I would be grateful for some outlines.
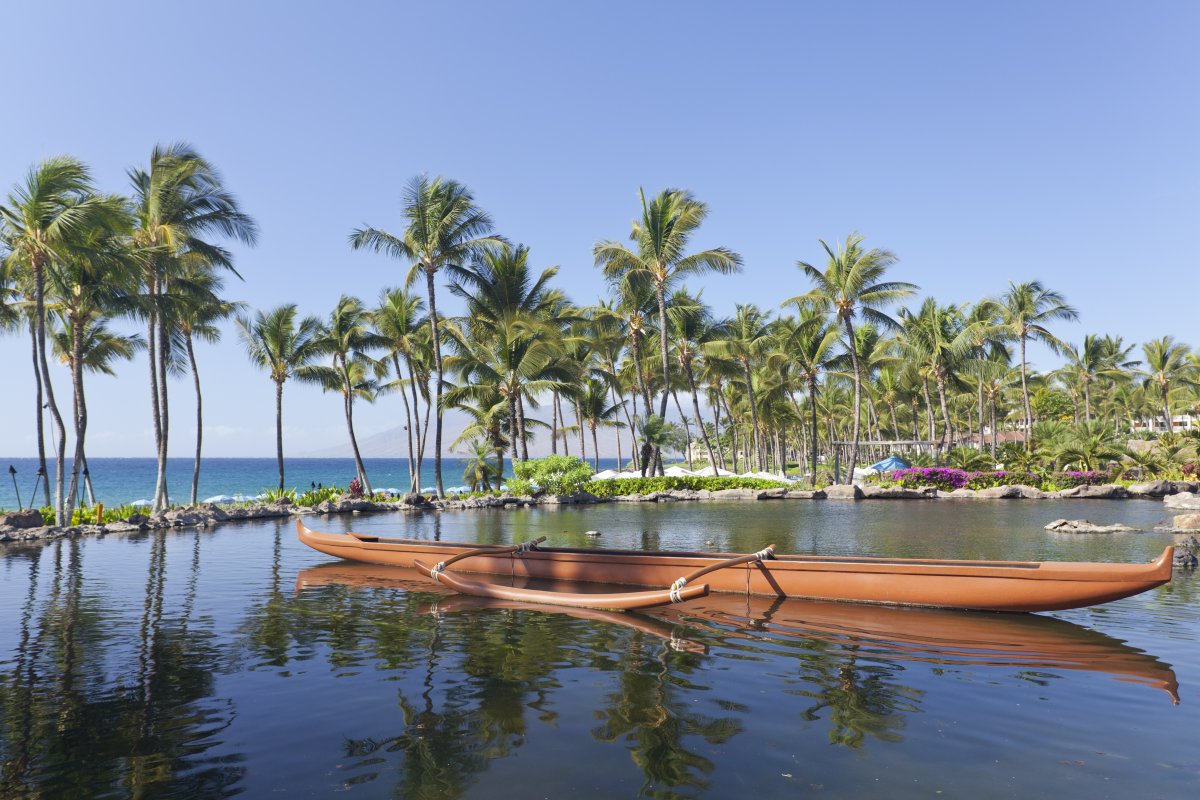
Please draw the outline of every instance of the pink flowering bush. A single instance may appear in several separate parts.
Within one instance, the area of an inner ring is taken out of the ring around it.
[[[931,486],[947,492],[962,488],[977,490],[1003,486],[1022,485],[1044,490],[1064,489],[1084,485],[1097,485],[1109,482],[1111,478],[1108,473],[1099,471],[1071,471],[1042,474],[1026,471],[970,472],[954,468],[934,467],[915,467],[892,472],[889,477],[898,484],[908,488]]]

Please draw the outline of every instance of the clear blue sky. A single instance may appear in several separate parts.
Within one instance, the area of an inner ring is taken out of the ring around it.
[[[394,228],[403,183],[416,173],[444,174],[468,183],[506,236],[531,246],[535,263],[561,265],[560,284],[578,302],[592,302],[604,289],[590,256],[595,240],[626,236],[639,188],[687,187],[712,208],[698,245],[728,245],[745,255],[745,274],[704,280],[705,296],[720,312],[744,301],[771,307],[807,288],[793,262],[818,258],[817,241],[857,231],[901,257],[894,274],[951,303],[998,294],[1009,280],[1040,278],[1078,306],[1083,321],[1060,330],[1071,341],[1099,331],[1140,341],[1167,333],[1198,345],[1196,235],[1200,196],[1200,62],[1194,52],[1200,5],[1192,2],[466,3],[45,2],[6,5],[0,27],[7,78],[0,141],[0,187],[5,192],[38,159],[65,152],[89,161],[104,189],[126,192],[125,169],[146,162],[154,142],[188,140],[215,162],[263,231],[259,247],[237,252],[244,283],[230,282],[229,294],[259,308],[294,300],[307,312],[325,314],[343,291],[369,299],[402,280],[404,265],[348,249],[346,235],[362,223]],[[273,452],[273,395],[268,378],[248,365],[234,336],[200,351],[209,455],[267,455]],[[111,377],[90,378],[90,455],[151,456],[146,367],[141,359]],[[33,454],[31,375],[26,339],[0,338],[6,390],[0,394],[0,455]],[[310,387],[289,385],[284,397],[289,451],[296,453],[345,441],[339,401]],[[187,456],[193,431],[190,385],[174,384],[172,451]],[[364,437],[397,424],[399,401],[389,397],[357,414]],[[55,382],[67,399],[65,372]]]

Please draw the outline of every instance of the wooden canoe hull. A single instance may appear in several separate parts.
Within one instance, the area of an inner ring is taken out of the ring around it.
[[[711,591],[811,599],[978,610],[1020,612],[1047,611],[1089,606],[1131,596],[1165,584],[1171,580],[1173,548],[1167,547],[1156,561],[1146,564],[941,560],[800,556],[782,556],[755,564],[720,570],[704,577]],[[729,554],[539,548],[516,557],[479,555],[455,566],[456,571],[534,579],[662,588],[686,574],[717,561],[729,558]],[[479,546],[468,543],[439,542],[314,532],[297,521],[299,539],[312,548],[335,557],[368,563],[414,568],[416,559],[434,563]]]

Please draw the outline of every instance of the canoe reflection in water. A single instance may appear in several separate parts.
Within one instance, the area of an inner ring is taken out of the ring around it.
[[[715,594],[683,605],[624,613],[468,597],[450,592],[412,569],[341,561],[303,570],[297,575],[296,590],[337,584],[363,588],[390,588],[439,596],[426,609],[432,614],[493,610],[532,610],[621,625],[658,637],[673,648],[695,653],[708,653],[706,638],[715,636],[723,641],[777,639],[811,640],[838,645],[891,660],[955,666],[1003,667],[1042,671],[1079,671],[1107,674],[1117,680],[1161,689],[1178,705],[1178,681],[1172,666],[1115,638],[1065,620],[1029,614],[977,613],[776,598],[750,595]],[[598,591],[592,584],[567,585],[560,581],[553,585],[572,592]],[[512,585],[544,589],[547,583],[516,578]]]

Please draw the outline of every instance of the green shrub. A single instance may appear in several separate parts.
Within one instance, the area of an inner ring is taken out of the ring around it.
[[[261,501],[265,503],[275,503],[282,499],[286,499],[292,503],[296,503],[298,499],[298,492],[294,489],[264,489],[261,493],[262,496]]]
[[[728,489],[740,489],[763,490],[789,486],[784,482],[753,478],[723,477],[662,477],[628,478],[594,481],[587,485],[587,490],[598,497],[607,498],[617,496],[676,490],[705,490],[714,491]]]
[[[302,494],[298,497],[294,499],[294,503],[299,506],[311,508],[326,500],[333,501],[345,493],[345,489],[338,487],[331,486],[310,490]]]
[[[552,495],[571,495],[586,488],[594,472],[591,466],[577,457],[561,455],[554,455],[543,458],[526,461],[516,461],[513,465],[514,477],[507,482],[507,487],[512,493],[520,495],[531,494],[536,487]]]

